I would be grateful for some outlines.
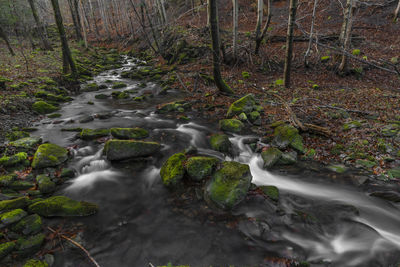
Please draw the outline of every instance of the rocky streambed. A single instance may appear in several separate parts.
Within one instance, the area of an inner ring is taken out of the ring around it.
[[[82,245],[101,266],[163,266],[168,265],[219,266],[395,266],[399,261],[400,234],[399,187],[396,182],[385,183],[359,170],[346,169],[341,165],[322,166],[309,161],[298,130],[282,122],[276,123],[270,139],[261,138],[248,131],[249,125],[258,125],[262,109],[251,95],[245,96],[231,105],[226,118],[215,125],[201,119],[190,104],[180,100],[184,95],[159,84],[161,70],[154,69],[137,60],[129,60],[122,68],[105,72],[95,77],[94,81],[83,86],[83,93],[37,124],[31,133],[15,131],[15,140],[8,143],[0,162],[2,170],[0,212],[1,241],[0,256],[4,265],[47,266],[92,266],[93,264],[82,250],[60,236],[64,235]]]

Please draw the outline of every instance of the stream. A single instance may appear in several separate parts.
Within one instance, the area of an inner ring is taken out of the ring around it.
[[[135,102],[131,100],[95,99],[95,95],[102,93],[110,94],[115,88],[80,94],[71,102],[62,106],[60,118],[43,120],[34,126],[40,129],[33,134],[41,137],[45,141],[72,148],[73,159],[68,165],[78,173],[57,194],[97,203],[100,209],[98,214],[84,218],[68,219],[65,223],[82,224],[85,230],[78,235],[80,241],[101,266],[132,266],[167,265],[170,261],[173,265],[208,266],[292,266],[282,258],[308,262],[313,266],[398,266],[400,259],[400,205],[371,196],[365,191],[375,183],[367,177],[362,177],[363,185],[358,185],[347,176],[338,174],[334,175],[321,167],[299,168],[292,172],[289,168],[270,172],[263,169],[261,157],[247,146],[245,141],[256,136],[232,135],[230,139],[238,153],[233,159],[211,149],[207,137],[217,130],[217,126],[199,118],[194,111],[186,113],[191,122],[184,122],[154,112],[156,105],[182,98],[182,93],[173,91],[163,96],[157,94],[160,89],[155,83],[149,83],[143,88],[138,85],[142,82],[120,78],[121,72],[128,70],[136,63],[129,58],[123,68],[102,73],[92,81],[102,85],[108,80],[125,83],[129,86],[118,91],[136,90],[130,97],[151,91],[155,96],[143,102]],[[249,164],[253,178],[253,183],[257,185],[274,185],[280,189],[279,203],[275,203],[258,194],[252,194],[229,215],[210,211],[201,197],[195,198],[197,192],[173,194],[163,186],[159,173],[162,163],[173,154],[190,146],[197,148],[198,154],[209,155],[225,160],[233,160]],[[110,163],[101,155],[104,144],[76,139],[76,133],[60,130],[75,127],[90,128],[141,127],[150,131],[149,139],[162,143],[161,153],[145,160]],[[76,248],[55,253],[55,266],[93,266],[82,252]],[[78,123],[82,118],[97,114],[93,120],[85,123]],[[57,219],[53,224],[64,223],[63,219]],[[93,101],[94,105],[88,105],[87,101]]]

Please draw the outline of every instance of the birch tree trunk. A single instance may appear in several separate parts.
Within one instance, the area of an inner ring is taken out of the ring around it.
[[[308,47],[304,57],[304,64],[307,68],[309,66],[308,61],[309,54],[310,54],[313,41],[313,36],[315,20],[316,10],[318,2],[318,0],[314,0],[314,4],[313,8],[312,19],[310,31]]]
[[[36,7],[34,1],[35,0],[28,0],[29,4],[31,8],[32,14],[34,18],[36,24],[37,30],[43,45],[44,50],[48,50],[52,51],[53,49],[50,44],[44,32],[44,28],[42,23],[40,19],[39,18]]]
[[[7,36],[5,32],[2,28],[0,24],[0,38],[2,38],[4,40],[9,51],[12,56],[15,56],[15,53],[12,48],[9,41]]]
[[[261,35],[261,30],[263,18],[263,14],[264,4],[263,0],[258,0],[257,17],[257,21],[255,31],[256,36],[256,40],[258,40],[260,35]]]
[[[232,0],[233,8],[233,56],[236,61],[237,57],[237,53],[238,47],[237,43],[238,31],[238,10],[239,12],[238,0]]]
[[[82,40],[82,36],[80,26],[77,19],[78,14],[76,14],[73,1],[76,1],[74,0],[68,0],[68,4],[70,8],[70,11],[74,26],[76,36],[77,40]]]
[[[84,20],[84,12],[85,14],[83,7],[82,0],[79,0],[78,5],[79,3],[79,8],[78,13],[77,15],[81,14],[82,18],[80,21],[81,23],[83,35],[84,44],[86,49],[88,48],[87,33],[87,31]]]
[[[211,24],[210,22],[211,18],[210,13],[210,0],[207,0],[207,24],[206,24],[208,28],[209,28]]]
[[[222,78],[220,68],[220,53],[219,51],[220,47],[219,34],[218,17],[217,0],[208,0],[208,12],[210,16],[210,29],[212,41],[213,57],[213,70],[214,80],[217,87],[220,91],[229,94],[233,94],[233,91],[226,83]]]
[[[271,9],[271,4],[272,4],[271,0],[268,0],[267,13],[267,20],[262,32],[258,39],[256,39],[256,43],[255,54],[258,54],[261,43],[264,38],[266,33],[268,30],[272,16]]]
[[[351,41],[352,24],[353,20],[353,11],[354,7],[353,4],[353,0],[347,0],[344,19],[342,27],[342,31],[340,35],[341,47],[344,51],[348,51],[350,47]],[[346,53],[343,53],[341,58],[341,62],[338,69],[338,72],[341,73],[345,72],[347,68],[347,57]]]
[[[52,5],[53,7],[55,19],[58,30],[60,37],[62,48],[63,60],[64,72],[65,74],[67,70],[65,68],[68,64],[71,70],[72,74],[72,75],[76,80],[78,76],[78,75],[76,67],[71,54],[66,36],[60,9],[59,5],[58,0],[51,0]]]
[[[398,16],[399,18],[400,6],[400,0],[398,2],[398,4],[395,10],[394,15],[394,20],[396,23]]]
[[[284,85],[286,88],[290,88],[291,65],[292,61],[293,47],[293,34],[297,8],[297,0],[290,0],[289,9],[288,29],[287,30],[286,51],[285,59],[284,72]]]

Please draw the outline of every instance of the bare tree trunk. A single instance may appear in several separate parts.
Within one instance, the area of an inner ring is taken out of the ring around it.
[[[41,21],[40,20],[37,11],[34,1],[35,0],[28,0],[29,4],[31,8],[32,14],[34,18],[36,24],[37,30],[38,33],[42,42],[43,46],[44,49],[52,51],[53,49],[50,44],[43,30],[44,28]]]
[[[342,41],[341,46],[344,51],[348,51],[350,47],[351,43],[351,37],[352,27],[354,6],[353,5],[353,0],[348,0],[346,6],[345,15],[342,27],[342,31],[340,35],[341,43]],[[341,73],[345,72],[347,68],[347,54],[343,53],[341,58],[341,62],[338,68],[338,72]]]
[[[79,9],[77,15],[80,16],[79,14],[81,14],[82,18],[80,21],[81,23],[83,33],[83,37],[84,43],[86,50],[88,47],[87,34],[87,30],[85,26],[84,17],[84,12],[82,2],[82,0],[79,0]]]
[[[236,61],[237,57],[237,53],[238,47],[237,41],[238,43],[238,10],[239,12],[238,0],[232,0],[233,8],[233,56]]]
[[[398,4],[395,10],[394,15],[394,20],[396,23],[398,16],[399,18],[400,6],[400,0],[398,2]]]
[[[260,35],[261,35],[261,30],[263,18],[263,14],[264,4],[263,0],[258,0],[257,17],[257,21],[255,30],[256,40],[258,40]]]
[[[207,24],[206,24],[208,28],[209,28],[211,24],[210,22],[211,18],[210,13],[210,0],[207,0]]]
[[[70,6],[70,11],[74,26],[76,36],[77,40],[82,40],[82,36],[80,26],[78,23],[77,16],[78,16],[75,11],[74,4],[75,3],[71,2],[76,0],[68,0],[69,8]]]
[[[160,47],[158,42],[158,38],[152,23],[147,6],[144,0],[142,0],[141,4],[143,7],[145,11],[147,19],[149,23],[150,28],[153,36],[154,41],[158,51],[158,53],[161,53],[162,55],[162,50],[161,52]]]
[[[310,54],[313,41],[313,36],[315,20],[316,10],[318,2],[318,0],[314,0],[314,4],[313,8],[312,19],[311,25],[309,38],[309,42],[307,50],[304,57],[304,64],[307,68],[309,66],[308,61],[309,54]]]
[[[261,43],[264,38],[266,33],[268,30],[272,16],[271,9],[271,0],[268,0],[267,20],[262,32],[258,39],[256,39],[256,43],[255,54],[258,54]]]
[[[91,0],[87,1],[89,2],[90,15],[92,20],[94,24],[95,30],[96,39],[98,40],[100,39],[100,35],[97,23],[97,19],[95,15],[93,7],[92,2]]]
[[[290,0],[289,14],[288,25],[287,33],[286,48],[285,62],[284,71],[284,84],[286,88],[290,88],[290,82],[291,66],[293,50],[293,34],[296,16],[297,6],[297,0]]]
[[[56,24],[59,32],[62,47],[63,59],[63,66],[66,67],[68,64],[72,72],[73,77],[77,80],[78,75],[77,71],[68,43],[66,36],[60,9],[59,5],[58,0],[51,0],[52,5],[53,7]]]
[[[4,40],[9,51],[12,56],[15,56],[15,53],[12,48],[9,41],[7,36],[3,29],[2,28],[0,24],[0,37]]]
[[[105,30],[109,39],[111,39],[111,33],[110,33],[108,17],[107,18],[106,9],[103,0],[98,0],[99,9],[100,11],[100,15],[101,15]]]
[[[219,34],[218,17],[217,0],[208,0],[208,12],[210,16],[210,28],[212,41],[213,55],[213,68],[214,80],[217,87],[220,91],[229,94],[233,94],[233,91],[226,83],[222,78],[220,68],[220,47]]]

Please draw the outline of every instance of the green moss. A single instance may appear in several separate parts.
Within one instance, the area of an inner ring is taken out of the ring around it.
[[[108,136],[110,132],[110,130],[108,129],[83,129],[79,135],[81,139],[87,140],[91,140],[106,136]]]
[[[244,125],[241,121],[234,119],[225,119],[219,121],[219,126],[221,130],[236,133],[240,133],[244,129]]]
[[[356,56],[360,55],[361,52],[360,49],[353,49],[352,54]]]
[[[329,61],[331,57],[329,56],[322,56],[320,60],[322,60],[320,61],[324,63]]]
[[[255,102],[254,96],[251,94],[249,94],[232,103],[227,113],[227,117],[231,117],[237,115],[238,115],[241,113],[250,114],[250,112],[254,110]]]
[[[58,108],[44,101],[37,101],[39,102],[35,102],[32,107],[34,111],[40,114],[46,114],[51,113],[57,110],[58,110]]]
[[[11,132],[10,132],[6,134],[6,138],[10,141],[14,141],[22,138],[29,137],[30,135],[29,133],[22,131],[13,131]]]
[[[30,235],[38,233],[41,230],[42,226],[42,220],[40,216],[36,214],[32,214],[22,219],[16,224],[12,227],[12,230],[16,232],[21,233],[25,235]]]
[[[246,114],[243,112],[241,113],[240,113],[238,117],[239,117],[239,120],[243,122],[247,122],[248,119]]]
[[[393,169],[388,170],[387,174],[388,172],[388,174],[391,178],[395,178],[400,179],[400,168],[397,168]]]
[[[165,185],[169,187],[176,186],[180,181],[183,177],[185,173],[184,165],[184,161],[187,159],[183,153],[178,153],[173,155],[163,164],[163,165],[160,171],[160,174],[164,184]]]
[[[340,144],[336,144],[332,147],[331,152],[331,154],[335,155],[339,155],[340,154],[344,151],[345,147],[344,145]]]
[[[0,176],[0,186],[9,186],[12,182],[16,180],[17,176],[16,174],[7,174],[9,175],[4,175]]]
[[[42,261],[34,259],[31,259],[27,261],[23,267],[48,267],[49,265],[44,261]]]
[[[130,140],[109,140],[105,145],[104,150],[104,154],[106,154],[108,160],[114,161],[138,157],[144,157],[149,156],[157,152],[160,148],[160,144],[155,142],[149,142]]]
[[[223,153],[230,154],[231,154],[232,150],[232,144],[229,139],[227,135],[223,134],[215,134],[211,136],[210,141],[211,147],[215,150]]]
[[[223,162],[223,167],[214,174],[206,189],[206,198],[210,200],[220,208],[225,209],[232,209],[236,205],[240,203],[245,197],[250,187],[251,182],[252,178],[250,171],[250,169],[248,165],[235,162]]]
[[[73,169],[65,168],[64,167],[61,171],[60,176],[60,178],[73,178],[75,175],[75,173]]]
[[[8,186],[10,189],[18,191],[22,191],[27,190],[33,187],[34,187],[34,183],[27,181],[17,180],[15,181],[14,181]]]
[[[62,216],[60,217],[81,216],[86,216],[94,214],[98,211],[98,206],[95,204],[83,201],[76,201],[64,196],[54,196],[45,200],[37,202],[29,206],[29,210],[34,213],[47,217]]]
[[[58,118],[62,116],[62,114],[58,113],[55,113],[47,115],[48,118]]]
[[[36,177],[36,182],[37,180],[38,187],[41,193],[46,194],[51,193],[55,191],[56,185],[48,176],[44,175],[40,175]]]
[[[269,198],[274,201],[278,201],[279,199],[279,189],[275,186],[262,186],[260,187],[264,194]]]
[[[5,242],[0,244],[0,260],[7,256],[9,254],[15,249],[16,245],[16,243],[14,242]]]
[[[261,125],[261,116],[259,112],[257,111],[253,111],[249,114],[248,118],[249,117],[250,122],[251,122],[256,125]]]
[[[356,128],[360,128],[362,125],[363,124],[359,121],[353,121],[343,124],[343,130],[347,131],[348,130]]]
[[[98,94],[94,96],[96,97],[94,98],[99,99],[107,99],[109,96],[105,94]]]
[[[339,164],[332,164],[334,165],[329,165],[327,168],[332,171],[338,173],[342,174],[342,173],[346,172],[348,168],[346,166]]]
[[[15,141],[9,143],[10,146],[14,146],[18,148],[19,149],[27,151],[30,150],[36,149],[37,146],[42,142],[42,138],[38,137],[27,137],[25,138],[19,139]]]
[[[0,201],[0,212],[7,211],[7,210],[20,209],[25,208],[29,203],[29,198],[27,197],[21,197],[16,199],[6,200]]]
[[[28,156],[27,153],[23,152],[21,152],[10,156],[4,156],[0,158],[0,166],[7,167],[9,167],[18,165],[29,166]]]
[[[64,162],[68,159],[68,150],[57,145],[53,144],[44,144],[40,145],[35,154],[32,163],[32,167],[37,169],[38,168],[52,167],[57,166]]]
[[[99,89],[99,85],[95,83],[89,83],[91,84],[87,84],[82,90],[84,92],[89,92],[98,91]]]
[[[243,79],[247,79],[251,77],[250,76],[249,72],[245,71],[241,73],[243,74],[242,75]]]
[[[28,255],[36,253],[40,248],[44,241],[45,237],[45,235],[41,233],[35,235],[24,238],[24,237],[19,238],[17,241],[18,254],[23,255]]]
[[[356,164],[366,168],[371,168],[377,166],[377,163],[375,161],[365,160],[358,160],[357,159]]]
[[[290,125],[281,125],[277,127],[276,127],[274,131],[274,137],[273,142],[277,147],[281,149],[285,149],[288,145],[289,146],[301,153],[304,153],[304,149],[302,137],[299,134],[298,130],[292,126]]]
[[[123,139],[141,139],[145,138],[149,136],[149,132],[147,130],[140,128],[136,127],[138,128],[112,128],[111,131],[111,135],[116,138]]]
[[[19,221],[27,215],[27,214],[24,210],[20,209],[16,209],[2,214],[0,216],[0,228],[3,228],[8,225],[15,223]]]
[[[113,89],[117,89],[127,87],[127,85],[125,83],[121,82],[117,82],[115,83],[114,83],[112,87]]]
[[[261,156],[264,162],[264,168],[270,169],[268,168],[270,168],[278,162],[282,155],[282,152],[277,148],[271,147],[261,153]]]
[[[292,165],[296,163],[297,161],[297,156],[296,152],[293,151],[293,152],[282,153],[282,154],[277,163],[277,164],[282,165]]]
[[[190,157],[186,163],[185,167],[188,174],[190,178],[196,181],[200,181],[208,176],[212,174],[214,168],[219,161],[215,158],[209,157]]]

